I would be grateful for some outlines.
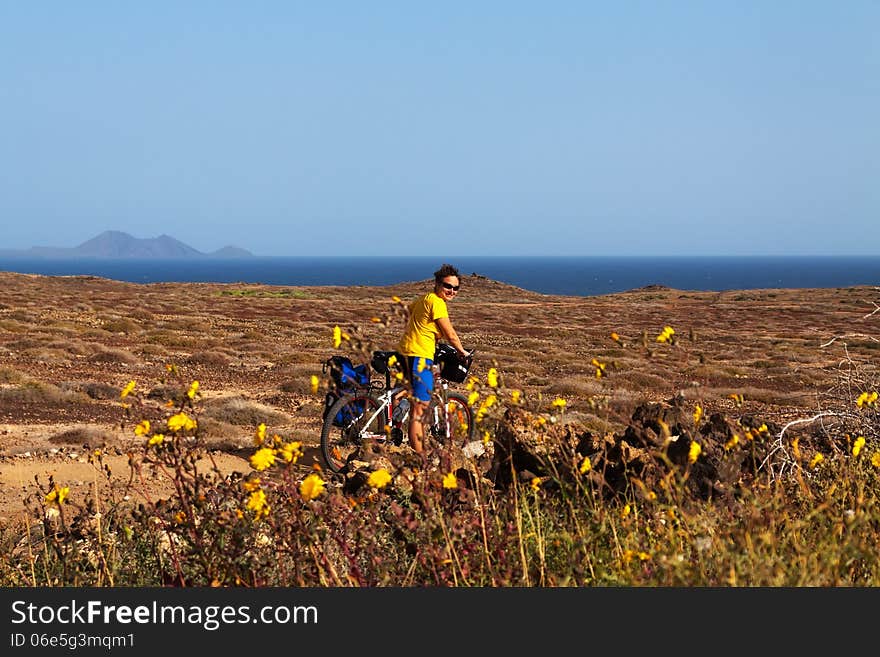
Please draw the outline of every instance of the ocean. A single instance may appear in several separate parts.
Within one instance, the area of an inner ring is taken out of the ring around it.
[[[444,261],[454,264],[463,275],[477,274],[540,293],[579,296],[602,295],[654,285],[660,285],[683,290],[715,291],[772,288],[822,288],[880,284],[880,256],[765,256],[683,257],[599,256],[559,257],[475,256],[440,258],[391,256],[265,257],[256,256],[247,258],[144,259],[106,258],[53,259],[45,258],[0,258],[0,270],[14,272],[50,275],[89,275],[137,283],[176,282],[259,283],[273,285],[380,285],[428,279]]]

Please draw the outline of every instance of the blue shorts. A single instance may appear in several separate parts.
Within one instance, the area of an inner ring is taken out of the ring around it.
[[[432,392],[434,387],[434,379],[432,367],[433,360],[415,356],[407,356],[407,371],[412,387],[412,394],[418,400],[425,402],[430,401]]]

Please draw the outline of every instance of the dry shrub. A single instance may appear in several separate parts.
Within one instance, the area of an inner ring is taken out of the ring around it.
[[[47,344],[47,347],[56,350],[61,350],[74,355],[85,355],[89,353],[88,348],[82,343],[78,341],[59,340],[55,340]]]
[[[225,367],[229,365],[231,361],[230,357],[223,353],[218,351],[196,351],[186,359],[189,364],[221,367]]]
[[[41,348],[25,350],[23,354],[38,362],[51,363],[68,363],[71,359],[71,355],[64,351],[56,349]]]
[[[297,350],[290,351],[283,354],[277,359],[279,363],[287,365],[288,364],[297,364],[314,363],[314,354],[307,351],[296,349]]]
[[[121,388],[102,382],[92,382],[66,381],[59,384],[59,388],[64,391],[83,393],[92,399],[100,400],[119,399]]]
[[[586,377],[580,378],[571,378],[567,377],[557,381],[548,386],[546,390],[547,394],[565,397],[576,396],[588,396],[603,393],[603,388],[601,382],[595,379],[590,379]]]
[[[0,321],[0,330],[2,330],[11,333],[24,333],[28,331],[28,326],[25,325],[17,321],[6,319]]]
[[[45,341],[34,335],[23,338],[7,343],[6,347],[11,351],[19,351],[23,352],[45,347]]]
[[[244,430],[239,426],[208,416],[200,416],[199,421],[199,431],[203,438],[214,448],[229,451],[239,450],[252,445],[252,431]]]
[[[141,329],[140,325],[130,319],[116,316],[110,316],[112,317],[100,318],[104,329],[113,333],[117,333],[132,334],[137,332]]]
[[[669,391],[672,384],[669,378],[664,377],[647,372],[633,371],[627,371],[625,372],[618,372],[613,375],[613,380],[615,384],[615,390],[618,388],[626,388],[638,390]]]
[[[113,441],[113,437],[105,431],[93,427],[85,426],[77,426],[53,435],[49,437],[49,442],[54,444],[73,445],[80,445],[90,448],[100,447]]]
[[[151,388],[146,394],[146,399],[157,400],[163,402],[172,401],[179,404],[183,398],[184,392],[179,386],[160,384]]]
[[[163,346],[151,344],[145,344],[140,347],[140,352],[143,356],[147,358],[154,357],[160,357],[165,356],[168,352]]]
[[[296,413],[298,418],[322,418],[324,411],[324,402],[322,397],[320,400],[316,400],[308,401],[299,408]],[[314,441],[315,437],[312,433],[310,440]]]
[[[17,309],[9,313],[6,317],[14,320],[28,324],[32,324],[38,322],[38,316],[35,314],[21,309]]]
[[[153,322],[154,318],[153,314],[149,311],[141,308],[134,308],[128,313],[130,318],[135,321],[143,323]]]
[[[204,414],[206,417],[233,425],[255,427],[262,423],[269,425],[283,425],[290,424],[291,420],[287,415],[270,407],[260,403],[247,400],[239,396],[233,396],[206,402]]]
[[[27,381],[18,386],[0,390],[0,400],[10,403],[57,405],[72,401],[87,401],[82,393],[64,390],[52,384],[39,381]]]
[[[24,374],[11,367],[5,366],[0,366],[0,383],[13,384],[22,382],[26,378]]]
[[[163,330],[148,332],[144,339],[149,343],[161,345],[168,347],[189,348],[197,348],[202,346],[202,340],[197,337],[192,337],[184,333],[178,333],[173,331]]]
[[[94,363],[119,363],[132,365],[140,362],[136,356],[128,351],[116,348],[105,348],[93,354],[87,359]]]
[[[310,392],[311,388],[309,381],[301,378],[291,379],[283,380],[279,383],[278,388],[281,392],[290,393],[306,394]]]
[[[162,321],[156,323],[157,328],[169,331],[179,331],[187,333],[209,333],[212,329],[210,322],[205,321],[192,317],[182,317],[171,320]]]
[[[727,399],[734,395],[742,395],[744,402],[753,401],[780,406],[799,407],[809,405],[814,400],[811,392],[786,392],[745,386],[740,388],[728,387],[717,387],[709,388],[703,387],[687,389],[681,391],[685,398],[697,400],[710,399]]]

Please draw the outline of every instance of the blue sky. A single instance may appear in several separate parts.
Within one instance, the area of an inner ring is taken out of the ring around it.
[[[406,255],[880,254],[880,1],[506,2],[86,2],[3,2],[0,7],[0,248],[76,245],[107,229],[124,230],[139,238],[169,234],[204,252],[235,244],[260,255]]]

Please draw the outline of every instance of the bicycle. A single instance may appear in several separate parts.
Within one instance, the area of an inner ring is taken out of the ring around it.
[[[321,437],[321,453],[326,466],[334,473],[340,472],[351,457],[367,441],[387,444],[402,445],[407,439],[405,429],[408,425],[410,408],[406,393],[409,389],[409,384],[392,382],[393,359],[402,364],[404,358],[396,351],[373,351],[370,367],[384,376],[384,383],[372,379],[369,384],[341,397],[325,414]],[[473,440],[475,432],[473,412],[464,394],[449,389],[449,382],[460,383],[464,381],[470,368],[474,351],[470,351],[466,360],[459,359],[454,349],[440,342],[435,355],[435,389],[424,420],[426,438],[430,436],[447,445],[462,447]]]

